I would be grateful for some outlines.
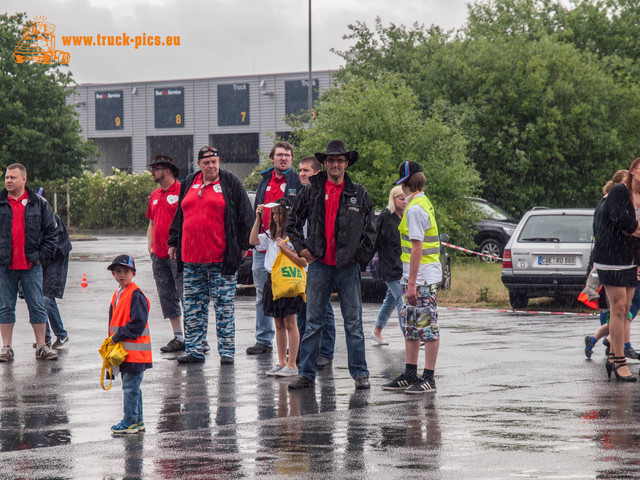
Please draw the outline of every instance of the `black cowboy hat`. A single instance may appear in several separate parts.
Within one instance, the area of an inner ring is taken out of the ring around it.
[[[164,167],[169,168],[172,172],[174,177],[179,177],[180,171],[176,165],[175,166],[174,161],[171,157],[164,155],[156,155],[153,160],[148,166],[153,167]]]
[[[344,142],[340,140],[332,140],[327,145],[325,153],[320,153],[316,152],[315,156],[318,161],[323,165],[328,155],[344,155],[348,161],[348,166],[352,165],[357,161],[359,156],[357,151],[347,151],[346,147]]]

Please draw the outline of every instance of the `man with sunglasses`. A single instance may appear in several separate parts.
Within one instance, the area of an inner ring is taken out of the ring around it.
[[[265,205],[276,201],[284,197],[293,203],[296,196],[302,187],[298,174],[292,169],[292,163],[294,150],[292,145],[285,141],[280,141],[274,145],[269,155],[269,159],[273,166],[262,173],[262,180],[258,186],[253,208],[255,213],[258,205]],[[265,251],[260,251],[257,246],[253,252],[252,269],[253,279],[256,292],[256,344],[246,349],[246,354],[253,355],[271,352],[275,333],[273,318],[263,314],[262,301],[263,288],[267,278],[267,272],[264,266]],[[270,216],[270,208],[264,208],[260,233],[269,232]]]
[[[148,249],[152,262],[152,269],[160,302],[163,317],[170,320],[174,338],[159,350],[163,353],[185,351],[185,346],[181,311],[182,297],[182,272],[178,270],[176,262],[169,258],[168,247],[169,228],[177,210],[180,187],[180,182],[175,179],[179,176],[180,171],[171,157],[164,155],[156,155],[150,165],[152,180],[160,185],[150,196],[147,213],[149,224],[147,233]]]
[[[238,267],[250,248],[249,237],[254,218],[249,199],[241,182],[231,173],[220,169],[220,159],[217,149],[206,146],[198,152],[198,164],[200,170],[188,176],[181,184],[177,209],[169,231],[169,257],[178,261],[178,267],[183,270],[185,348],[185,355],[178,357],[178,363],[204,363],[205,359],[203,350],[208,328],[209,304],[213,299],[216,321],[217,344],[221,364],[233,364],[235,353],[235,319],[234,304]]]

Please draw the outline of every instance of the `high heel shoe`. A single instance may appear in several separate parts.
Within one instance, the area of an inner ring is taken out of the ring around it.
[[[611,379],[611,374],[614,367],[614,363],[615,355],[614,353],[607,352],[607,359],[605,363],[606,371],[609,379],[610,377]]]
[[[612,364],[607,361],[606,366],[609,377],[612,370],[615,375],[616,379],[620,381],[631,382],[636,382],[637,378],[633,374],[628,376],[623,376],[618,373],[618,369],[628,365],[627,364],[625,356],[621,357],[614,357],[614,363]]]

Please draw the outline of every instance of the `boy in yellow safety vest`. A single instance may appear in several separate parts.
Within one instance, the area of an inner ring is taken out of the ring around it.
[[[438,229],[433,207],[423,191],[426,180],[422,166],[416,162],[408,161],[400,165],[399,178],[395,183],[400,184],[407,197],[407,205],[398,229],[401,241],[401,258],[403,266],[403,302],[401,320],[401,327],[405,340],[406,360],[405,371],[398,377],[382,386],[383,390],[402,391],[408,394],[419,394],[436,392],[434,373],[439,347],[439,333],[436,296],[437,288],[442,278],[442,269],[439,259],[439,242]],[[421,342],[425,344],[425,366],[421,377],[417,375],[417,366]]]

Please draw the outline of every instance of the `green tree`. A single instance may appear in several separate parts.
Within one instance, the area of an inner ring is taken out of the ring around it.
[[[53,63],[49,65],[32,62],[16,63],[13,58],[14,49],[21,38],[26,14],[10,16],[3,14],[0,19],[0,167],[3,171],[7,165],[17,162],[26,165],[30,179],[45,180],[55,178],[68,178],[75,175],[79,175],[98,151],[80,136],[81,129],[74,107],[65,105],[65,100],[70,91],[66,88],[72,84],[72,75],[61,72],[58,65]]]
[[[338,77],[356,76],[367,79],[377,71],[390,71],[400,76],[416,95],[418,107],[429,117],[437,113],[449,124],[459,125],[468,141],[468,154],[482,178],[482,195],[519,215],[534,205],[561,206],[592,206],[599,198],[599,188],[616,170],[625,166],[635,157],[640,129],[639,90],[636,84],[620,81],[595,54],[559,40],[553,22],[544,18],[544,8],[554,6],[551,2],[532,2],[540,8],[535,15],[525,8],[525,2],[514,0],[500,0],[482,5],[513,4],[522,8],[532,27],[509,27],[504,17],[515,9],[498,10],[500,15],[484,16],[501,25],[492,30],[489,20],[484,31],[470,20],[467,34],[452,34],[415,25],[410,29],[393,25],[385,27],[378,20],[374,32],[361,23],[350,27],[354,46],[341,54],[348,64]]]
[[[423,165],[427,179],[426,192],[436,209],[440,229],[461,241],[470,241],[470,231],[462,227],[471,223],[473,214],[465,209],[464,196],[472,195],[478,187],[479,178],[466,154],[466,144],[464,136],[455,126],[447,125],[437,114],[427,118],[416,107],[416,96],[396,74],[383,73],[374,79],[343,75],[340,83],[323,93],[316,104],[316,120],[310,128],[297,123],[291,139],[297,147],[296,159],[324,150],[331,139],[340,139],[346,142],[347,148],[359,151],[360,159],[347,170],[352,179],[366,187],[378,209],[382,209],[387,203],[389,192],[397,178],[399,165],[406,160],[415,161]]]

